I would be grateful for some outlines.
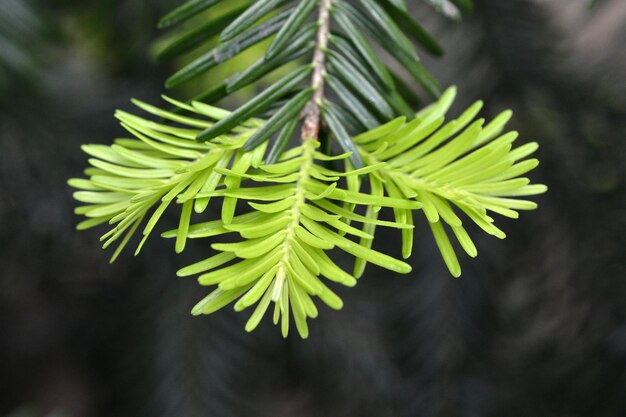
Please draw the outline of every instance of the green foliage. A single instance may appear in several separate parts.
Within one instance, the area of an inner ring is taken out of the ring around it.
[[[489,234],[501,239],[505,238],[505,233],[496,227],[489,212],[512,218],[519,218],[518,210],[534,210],[537,206],[534,202],[513,198],[544,193],[548,189],[543,185],[530,185],[530,179],[519,177],[539,165],[538,159],[523,159],[537,150],[539,144],[532,142],[512,150],[512,145],[518,136],[517,132],[501,133],[513,113],[505,111],[488,124],[482,119],[474,120],[483,104],[477,101],[457,118],[444,124],[444,117],[457,92],[453,87],[444,93],[438,102],[420,111],[410,123],[402,118],[353,138],[367,166],[385,163],[380,169],[369,174],[372,188],[396,198],[413,199],[421,203],[422,211],[428,221],[443,258],[451,274],[456,277],[462,275],[459,262],[444,226],[449,227],[463,249],[471,257],[477,256],[477,250],[458,215],[452,207],[457,208],[475,224]],[[404,232],[403,254],[406,259],[410,254],[412,245],[412,233]],[[409,211],[396,210],[396,221],[403,224],[412,217]]]
[[[414,41],[435,55],[442,49],[409,15],[403,0],[322,0],[235,2],[213,15],[214,8],[226,5],[218,0],[192,0],[163,18],[160,26],[179,28],[161,51],[161,57],[174,58],[190,53],[194,59],[166,81],[171,88],[205,75],[254,45],[266,45],[264,54],[246,70],[218,83],[187,103],[165,98],[174,108],[168,111],[135,100],[150,119],[120,111],[115,114],[132,137],[117,139],[112,146],[88,145],[83,148],[91,157],[86,179],[70,179],[77,200],[85,204],[75,212],[88,218],[77,226],[82,230],[108,222],[112,228],[102,237],[105,247],[117,243],[113,261],[141,226],[142,234],[137,254],[167,208],[180,207],[179,226],[161,235],[175,240],[175,252],[182,252],[190,239],[211,238],[213,255],[179,271],[178,276],[198,275],[199,284],[215,288],[191,310],[194,315],[210,314],[232,303],[238,312],[254,306],[245,330],[256,328],[273,302],[273,319],[286,338],[292,318],[300,337],[308,337],[307,319],[317,317],[316,299],[336,310],[344,305],[328,282],[353,287],[369,262],[403,275],[412,271],[408,263],[372,249],[376,227],[392,227],[402,236],[402,258],[408,258],[412,251],[415,215],[425,217],[450,273],[457,278],[462,273],[450,235],[470,257],[478,252],[460,215],[498,239],[506,235],[494,225],[493,213],[517,219],[519,210],[535,209],[535,203],[517,198],[543,193],[547,188],[520,177],[538,165],[537,159],[525,159],[538,148],[534,142],[513,149],[516,132],[502,133],[511,113],[506,111],[488,123],[476,118],[482,105],[479,101],[447,124],[444,120],[457,92],[453,87],[442,93],[435,79],[421,66]],[[232,112],[209,105],[280,70],[280,75],[254,97]],[[401,81],[404,76],[413,78],[436,101],[415,114],[412,105],[418,97]],[[406,73],[397,74],[378,56],[374,41],[389,52]],[[345,272],[332,260],[340,250],[355,257],[352,274]],[[378,219],[383,208],[394,212],[394,222]],[[208,204],[220,209],[219,219],[207,215]],[[449,2],[429,1],[444,12],[453,4]],[[454,1],[460,8],[471,9],[471,1]],[[318,23],[308,23],[315,10],[319,11]],[[300,124],[299,144],[290,146]]]
[[[290,306],[298,331],[303,338],[308,336],[306,317],[317,317],[317,310],[310,297],[317,296],[332,309],[342,308],[342,301],[320,280],[320,276],[347,286],[355,286],[356,280],[333,263],[327,252],[338,248],[360,259],[400,273],[408,273],[411,269],[408,264],[355,243],[344,235],[369,239],[373,236],[347,223],[345,219],[370,225],[378,225],[412,230],[412,225],[381,221],[359,215],[337,204],[374,205],[408,210],[420,208],[420,203],[345,190],[337,185],[341,177],[356,177],[377,170],[379,166],[375,165],[359,170],[340,172],[323,167],[318,161],[326,161],[330,158],[317,150],[319,143],[310,140],[285,153],[280,161],[274,164],[261,165],[251,173],[245,173],[247,164],[234,163],[231,169],[215,169],[225,176],[225,188],[207,193],[200,193],[198,197],[223,197],[222,219],[193,225],[164,233],[163,237],[178,238],[182,232],[190,238],[212,237],[228,233],[237,233],[244,240],[236,243],[218,243],[211,246],[220,253],[180,271],[180,276],[202,273],[198,281],[203,285],[219,286],[193,309],[193,314],[209,314],[238,298],[235,308],[238,312],[259,302],[245,329],[251,331],[257,326],[271,301],[275,303],[274,316],[275,323],[282,317],[281,324],[283,335],[288,333]],[[244,200],[255,210],[250,213],[234,216],[236,200]],[[243,186],[242,180],[254,181],[259,186]],[[338,160],[348,158],[348,153],[332,158]],[[235,260],[230,266],[223,266],[231,260]]]
[[[210,191],[223,183],[222,175],[214,169],[227,166],[236,154],[242,154],[242,148],[248,138],[258,130],[261,121],[252,120],[234,130],[231,134],[222,136],[212,143],[196,143],[195,138],[201,131],[228,115],[226,111],[201,103],[184,104],[171,99],[167,99],[171,104],[203,118],[183,116],[137,101],[136,105],[147,112],[174,123],[158,123],[121,111],[115,113],[123,126],[134,138],[118,138],[112,146],[84,145],[82,150],[92,157],[89,161],[92,166],[85,171],[90,180],[73,179],[68,182],[71,186],[80,190],[74,194],[75,200],[87,204],[76,208],[75,212],[88,218],[76,227],[81,231],[107,222],[113,226],[102,238],[105,249],[116,241],[120,242],[110,261],[114,261],[153,207],[158,206],[143,229],[143,238],[136,251],[138,253],[160,218],[173,201],[183,205],[183,212],[188,224],[189,209],[192,205],[197,213],[205,212],[210,198],[198,198],[197,193]],[[249,164],[258,165],[261,161],[262,153],[257,152],[246,154],[245,159]],[[181,236],[176,245],[177,252],[183,251],[185,239]]]
[[[328,47],[328,69],[325,76],[329,92],[334,89],[337,98],[334,104],[338,121],[347,133],[356,134],[390,120],[397,114],[412,115],[410,102],[415,96],[405,97],[407,92],[397,81],[400,77],[375,53],[376,44],[390,52],[407,74],[419,83],[430,97],[437,97],[441,92],[439,85],[424,68],[411,39],[416,41],[431,53],[442,54],[438,43],[408,14],[405,1],[373,0],[360,0],[354,4],[341,0],[333,0],[331,6],[332,19],[338,23],[332,30]],[[262,56],[246,70],[211,86],[208,90],[194,96],[195,100],[216,102],[286,66],[302,73],[308,71],[309,63],[302,61],[303,56],[309,55],[316,44],[316,35],[319,24],[307,23],[320,4],[319,0],[269,1],[254,2],[248,8],[236,6],[234,10],[221,11],[216,8],[225,3],[218,1],[200,1],[187,3],[161,20],[161,27],[175,27],[169,41],[165,41],[157,56],[169,59],[181,57],[191,61],[166,81],[167,88],[178,87],[202,77],[219,66],[273,37]],[[265,91],[255,98],[260,105],[250,109],[246,116],[258,116],[270,108],[285,106],[287,99],[308,87],[300,81],[282,87],[283,78],[268,87],[274,94]],[[277,130],[288,124],[289,118],[273,121]],[[226,124],[235,126],[241,115],[235,111],[234,119]],[[197,138],[202,141],[211,139],[211,132],[206,132]],[[333,94],[326,94],[325,101],[329,103]]]

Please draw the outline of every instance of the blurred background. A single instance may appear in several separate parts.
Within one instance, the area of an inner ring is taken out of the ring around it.
[[[458,84],[461,96],[458,108],[479,98],[486,99],[488,116],[510,107],[517,114],[511,126],[521,132],[521,142],[539,141],[541,165],[532,175],[534,181],[549,185],[550,192],[538,198],[540,208],[516,221],[498,220],[509,237],[503,242],[476,232],[479,259],[462,258],[463,276],[456,280],[448,275],[425,222],[417,222],[412,275],[398,276],[371,266],[355,289],[338,289],[346,304],[341,313],[325,309],[311,324],[311,339],[302,342],[294,331],[286,341],[268,322],[249,336],[242,329],[247,316],[228,309],[207,317],[193,318],[188,311],[207,291],[194,281],[175,278],[177,268],[206,256],[209,242],[200,242],[184,255],[174,255],[171,241],[152,240],[139,258],[127,254],[112,266],[97,241],[103,229],[78,233],[67,178],[81,175],[87,159],[78,147],[83,143],[108,143],[123,132],[112,115],[116,108],[128,109],[131,96],[158,104],[164,78],[176,67],[150,59],[157,18],[178,4],[180,0],[0,0],[0,417],[60,417],[333,416],[506,417],[626,417],[626,15],[625,0],[601,0],[591,9],[588,0],[476,0],[476,10],[457,24],[439,15],[421,1],[411,0],[411,10],[440,41],[446,52],[443,58],[423,57],[428,67],[444,85]],[[391,233],[377,242],[396,242],[398,237]]]

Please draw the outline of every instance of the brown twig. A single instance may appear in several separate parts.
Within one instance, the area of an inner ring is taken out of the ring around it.
[[[324,98],[324,79],[326,68],[326,52],[329,40],[330,30],[330,11],[332,0],[321,0],[319,11],[318,26],[316,45],[313,57],[313,71],[311,83],[312,87],[315,91],[311,101],[307,104],[302,113],[303,123],[301,134],[301,140],[318,139],[321,121],[321,112],[320,107]]]

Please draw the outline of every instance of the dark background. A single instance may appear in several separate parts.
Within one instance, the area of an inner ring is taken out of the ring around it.
[[[463,278],[449,277],[424,221],[418,223],[412,275],[402,277],[370,267],[355,289],[338,289],[346,304],[341,313],[325,309],[311,324],[311,339],[302,342],[294,331],[286,341],[267,322],[249,336],[242,329],[247,316],[227,310],[196,319],[187,312],[207,292],[194,281],[175,278],[176,269],[207,254],[208,242],[199,243],[190,253],[175,257],[171,242],[153,239],[140,257],[124,256],[111,267],[97,240],[103,229],[78,233],[67,178],[80,175],[86,159],[78,147],[83,143],[107,143],[123,132],[111,115],[116,108],[128,108],[131,96],[157,103],[164,79],[174,68],[149,59],[149,44],[156,38],[155,23],[177,0],[103,0],[30,2],[33,14],[21,14],[24,0],[0,0],[0,30],[9,28],[0,39],[0,415],[14,417],[160,417],[283,416],[626,417],[626,1],[604,0],[591,10],[586,0],[481,0],[461,24],[450,22],[415,0],[413,12],[439,39],[448,53],[442,58],[425,58],[428,67],[445,85],[458,84],[461,105],[483,97],[488,116],[510,107],[516,115],[511,127],[521,131],[521,142],[539,141],[542,165],[532,175],[534,181],[549,184],[550,192],[537,198],[540,208],[516,221],[498,220],[509,237],[504,242],[476,233],[479,259],[462,258]],[[391,254],[396,234],[378,239]]]

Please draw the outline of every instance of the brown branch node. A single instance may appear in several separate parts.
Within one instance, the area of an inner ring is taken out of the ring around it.
[[[317,38],[312,62],[313,70],[311,82],[311,86],[315,91],[311,100],[305,107],[301,114],[303,121],[301,136],[302,141],[313,139],[318,140],[321,121],[321,108],[324,98],[324,93],[326,65],[326,51],[328,47],[330,32],[330,11],[332,0],[321,0],[319,11]]]

